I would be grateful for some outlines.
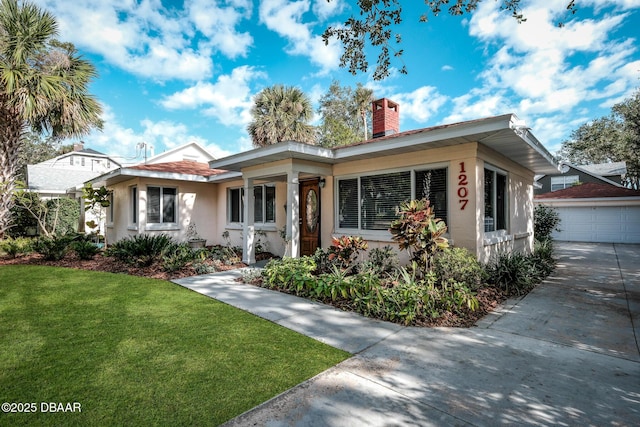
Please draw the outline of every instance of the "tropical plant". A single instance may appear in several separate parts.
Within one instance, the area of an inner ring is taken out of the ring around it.
[[[311,257],[301,257],[299,258],[285,258],[278,260],[272,260],[267,263],[263,270],[264,282],[265,287],[272,289],[285,290],[300,295],[304,294],[305,290],[314,285],[316,281],[312,273],[316,268],[315,263]]]
[[[530,257],[519,252],[509,253],[504,252],[498,255],[495,260],[486,267],[488,275],[488,282],[500,289],[508,296],[516,296],[523,295],[530,291],[537,283],[537,277],[535,267]]]
[[[408,250],[411,255],[411,261],[416,263],[419,272],[423,274],[430,269],[433,256],[439,251],[448,247],[448,241],[444,236],[448,227],[441,219],[436,218],[429,201],[425,199],[401,202],[398,212],[399,218],[392,222],[389,229],[393,240],[398,242],[400,250]]]
[[[332,237],[332,243],[328,250],[328,260],[337,264],[341,269],[345,270],[351,268],[355,265],[360,252],[367,249],[368,245],[360,236],[343,236],[339,237]]]
[[[175,244],[171,237],[163,234],[155,235],[143,234],[127,238],[122,239],[112,244],[106,252],[106,254],[124,262],[142,267],[149,266],[155,262],[160,261],[167,248]]]
[[[536,205],[534,212],[534,234],[535,240],[539,241],[550,240],[551,236],[554,231],[560,231],[559,225],[561,221],[558,213],[556,209],[552,207],[544,205]]]
[[[75,241],[70,245],[73,250],[81,260],[92,260],[96,254],[100,253],[100,248],[94,243],[88,240],[84,239],[79,240]]]
[[[293,141],[314,144],[316,139],[314,127],[309,124],[313,114],[311,102],[308,96],[298,88],[281,85],[276,85],[264,89],[254,97],[254,105],[251,110],[252,119],[247,128],[249,134],[255,147],[262,147],[285,141]]]
[[[0,5],[0,124],[0,232],[0,237],[4,236],[10,223],[9,213],[14,202],[13,195],[20,164],[20,152],[27,132],[31,130],[37,133],[48,132],[54,137],[79,136],[87,133],[94,127],[100,127],[101,106],[88,92],[89,83],[96,75],[95,68],[88,62],[80,57],[73,45],[56,41],[57,23],[52,15],[31,3],[14,0],[1,0]]]
[[[168,272],[174,272],[180,270],[186,266],[196,258],[197,254],[187,243],[174,244],[176,243],[169,245],[162,251],[162,268]]]

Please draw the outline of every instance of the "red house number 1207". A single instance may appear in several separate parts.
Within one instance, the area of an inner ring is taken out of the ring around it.
[[[459,162],[460,167],[458,179],[458,184],[457,193],[459,200],[460,206],[460,210],[464,210],[467,205],[469,200],[468,198],[468,179],[466,174],[464,162]]]

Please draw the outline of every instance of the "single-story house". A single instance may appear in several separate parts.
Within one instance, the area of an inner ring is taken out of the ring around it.
[[[628,243],[640,243],[640,191],[625,188],[618,184],[603,182],[586,182],[555,191],[549,192],[535,196],[535,204],[541,204],[555,208],[560,218],[559,232],[554,232],[552,236],[557,240],[585,242]]]
[[[447,222],[449,239],[457,246],[466,247],[486,263],[497,251],[531,250],[533,245],[533,175],[556,173],[558,169],[553,157],[515,115],[510,114],[402,132],[399,128],[399,105],[386,99],[373,102],[373,139],[357,144],[330,149],[289,141],[213,160],[207,164],[183,160],[121,168],[91,180],[94,185],[105,185],[113,191],[114,201],[107,230],[109,241],[144,233],[165,233],[184,241],[189,223],[196,222],[198,233],[210,244],[224,244],[227,240],[243,247],[243,260],[251,265],[255,260],[255,248],[259,245],[278,255],[296,256],[311,254],[319,247],[329,247],[333,236],[347,235],[362,236],[372,248],[393,244],[388,228],[401,201],[425,197],[430,200],[438,217]]]

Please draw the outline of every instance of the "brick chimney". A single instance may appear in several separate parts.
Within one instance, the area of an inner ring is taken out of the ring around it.
[[[399,104],[389,100],[386,97],[372,102],[373,112],[373,138],[376,138],[394,134],[399,132]]]
[[[73,147],[73,151],[82,151],[84,148],[84,143],[85,142],[81,141],[77,143],[74,143]]]

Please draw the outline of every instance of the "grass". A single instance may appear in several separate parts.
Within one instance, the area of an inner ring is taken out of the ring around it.
[[[0,413],[0,425],[216,425],[228,420],[349,357],[348,353],[333,348],[240,310],[164,281],[114,274],[49,267],[16,265],[0,267],[0,402],[37,403],[37,413]],[[41,413],[41,402],[77,402],[81,404],[81,413]]]

